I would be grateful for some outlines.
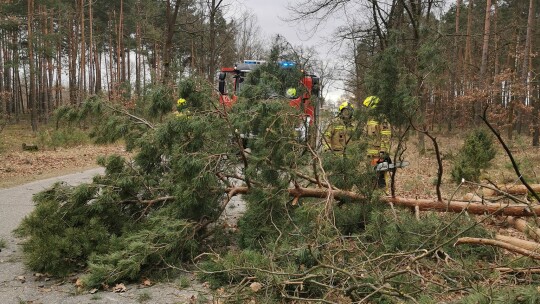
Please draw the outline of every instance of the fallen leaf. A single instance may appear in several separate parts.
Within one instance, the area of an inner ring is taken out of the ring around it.
[[[152,282],[148,279],[145,279],[142,283],[143,286],[152,286]]]
[[[117,285],[113,288],[113,292],[119,293],[126,292],[127,290],[126,286],[122,283],[118,284],[115,284]]]
[[[99,290],[96,288],[92,289],[88,292],[91,294],[94,294]]]
[[[253,292],[257,292],[262,288],[262,284],[258,282],[253,282],[255,283],[250,284],[250,287]]]
[[[25,283],[26,282],[26,278],[23,276],[18,276],[17,279],[18,280],[22,283]]]
[[[78,277],[75,283],[75,286],[81,288],[79,287],[83,287],[83,283],[81,279],[79,278]]]

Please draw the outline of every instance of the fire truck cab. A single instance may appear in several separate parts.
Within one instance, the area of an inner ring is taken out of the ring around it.
[[[218,80],[219,102],[227,108],[232,106],[237,100],[237,95],[240,91],[242,87],[242,84],[247,74],[267,62],[262,60],[245,60],[241,63],[236,65],[232,68],[222,68],[219,74]],[[309,124],[313,124],[315,120],[315,109],[312,99],[318,97],[320,92],[320,80],[318,76],[312,74],[308,74],[303,71],[303,75],[301,79],[299,79],[298,85],[303,87],[302,94],[291,98],[289,102],[290,106],[297,108],[304,112],[309,120]],[[281,61],[279,64],[281,68],[286,69],[296,68],[296,63],[289,61]],[[232,74],[232,82],[231,93],[227,92],[227,86],[226,84],[227,74]]]

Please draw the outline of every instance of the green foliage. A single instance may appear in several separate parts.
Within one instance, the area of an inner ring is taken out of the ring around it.
[[[210,108],[214,102],[213,88],[209,86],[205,79],[200,77],[191,77],[182,80],[178,85],[179,93],[179,97],[186,99],[188,104],[188,108],[201,110],[206,108]],[[176,102],[176,99],[173,101]]]
[[[481,170],[485,169],[489,166],[489,162],[495,157],[496,153],[492,138],[487,131],[480,129],[476,129],[469,134],[466,138],[463,146],[458,153],[451,172],[452,180],[457,183],[460,183],[462,178],[471,181],[479,181]]]
[[[119,105],[115,105],[104,100],[100,96],[96,95],[89,98],[80,106],[67,106],[59,108],[55,113],[57,129],[56,133],[71,132],[74,125],[84,126],[91,128],[88,135],[98,144],[104,144],[116,142],[121,139],[125,140],[127,148],[132,149],[136,146],[135,141],[143,134],[145,126],[133,122],[128,115],[113,115],[116,113],[128,112]],[[44,140],[47,140],[47,136],[43,136]],[[58,135],[56,136],[62,138],[62,136]]]
[[[27,239],[23,246],[28,265],[33,269],[59,275],[85,269],[83,280],[86,287],[136,280],[198,257],[212,257],[202,262],[200,278],[215,287],[238,283],[248,277],[264,284],[266,291],[256,295],[261,302],[272,302],[283,293],[321,299],[338,290],[350,290],[360,298],[370,295],[379,302],[391,302],[395,299],[376,290],[385,275],[403,266],[403,259],[398,258],[405,252],[413,256],[434,248],[467,261],[493,258],[496,250],[479,246],[450,247],[457,236],[487,236],[486,232],[464,216],[427,216],[418,222],[407,212],[397,212],[396,218],[377,198],[378,192],[373,190],[373,169],[366,165],[365,146],[358,129],[344,153],[316,153],[298,138],[295,130],[303,120],[303,113],[289,106],[289,100],[282,98],[260,99],[264,92],[275,92],[288,84],[271,64],[260,69],[252,90],[244,92],[235,105],[225,113],[216,104],[206,83],[199,79],[187,79],[179,84],[178,95],[155,86],[131,108],[105,102],[97,97],[89,99],[80,108],[63,110],[63,123],[84,125],[95,119],[92,134],[95,140],[103,143],[123,138],[135,154],[131,160],[116,156],[102,157],[97,162],[105,168],[105,174],[94,177],[92,183],[76,187],[58,185],[36,196],[37,209],[25,219],[18,232]],[[365,199],[340,199],[338,206],[331,198],[291,198],[291,188],[313,187],[316,177],[322,183],[329,182],[338,189],[363,194]],[[240,192],[247,207],[238,224],[238,233],[232,237],[223,228],[221,216],[231,193]],[[393,276],[388,285],[411,294],[418,292],[422,280],[408,273]],[[187,99],[190,114],[177,116],[168,112],[176,96]],[[452,275],[476,279],[472,273],[459,268]],[[310,276],[300,287],[289,282],[305,274]],[[375,258],[389,253],[399,257],[374,263]],[[430,256],[417,266],[427,268],[435,265]]]
[[[17,232],[21,236],[29,238],[23,245],[23,249],[26,264],[34,270],[55,275],[66,275],[74,271],[79,270],[86,265],[86,260],[91,253],[98,252],[102,253],[108,250],[111,235],[118,234],[123,227],[122,221],[124,217],[117,206],[106,203],[99,199],[95,199],[98,188],[88,185],[84,185],[73,188],[62,184],[57,184],[52,188],[33,197],[37,204],[35,210],[24,219]],[[92,204],[87,204],[90,200]]]
[[[536,286],[514,286],[512,287],[490,289],[486,288],[482,288],[462,299],[452,303],[461,304],[486,304],[490,303],[497,304],[510,304],[533,303],[540,303],[540,293]]]
[[[76,187],[60,185],[41,193],[35,197],[37,204],[36,210],[25,219],[19,230],[20,235],[28,238],[23,247],[28,265],[33,269],[57,275],[65,275],[71,272],[87,268],[88,272],[83,281],[88,288],[122,280],[134,280],[144,273],[150,273],[154,269],[179,263],[199,253],[200,247],[198,236],[205,234],[205,221],[215,221],[219,214],[219,205],[224,191],[215,172],[206,168],[226,168],[230,167],[222,162],[228,159],[221,156],[231,152],[224,122],[214,116],[196,115],[181,117],[166,114],[164,122],[152,128],[131,116],[125,114],[128,110],[104,102],[98,98],[91,98],[79,108],[66,110],[61,117],[76,117],[75,123],[91,118],[100,123],[91,130],[94,137],[98,142],[109,142],[123,137],[131,148],[136,148],[138,152],[132,161],[119,156],[102,157],[97,162],[105,168],[105,174],[94,178],[93,183]],[[196,101],[195,98],[207,98],[202,92],[209,92],[206,88],[195,87],[188,96],[202,107],[206,106],[205,100]],[[192,108],[194,115],[200,109]],[[218,144],[215,138],[221,139],[222,143]]]
[[[416,81],[411,74],[406,72],[402,66],[403,58],[408,58],[406,50],[397,46],[393,46],[386,49],[375,57],[374,61],[373,68],[369,70],[366,76],[366,84],[369,95],[377,95],[381,100],[375,109],[371,110],[373,116],[381,116],[389,120],[392,125],[397,127],[408,123],[408,118],[412,116],[416,108],[417,100],[412,96],[415,96]]]
[[[182,289],[183,289],[187,288],[191,286],[191,279],[189,277],[185,276],[181,276],[178,280],[178,287]]]
[[[367,165],[367,161],[365,159],[365,144],[360,141],[352,141],[347,145],[347,149],[345,153],[338,153],[330,151],[324,152],[322,154],[323,167],[325,165],[330,182],[340,189],[347,189],[347,190],[355,188],[369,196],[373,188],[374,173],[371,167]]]
[[[84,285],[88,287],[98,287],[103,283],[110,284],[123,280],[134,280],[153,267],[166,263],[176,264],[191,256],[192,252],[197,249],[197,244],[189,236],[193,234],[193,225],[184,220],[176,220],[164,215],[166,211],[160,211],[158,215],[150,217],[141,230],[125,232],[121,237],[112,241],[111,250],[107,253],[101,254],[97,253],[90,257],[89,266],[89,274],[82,278]]]
[[[276,238],[279,236],[280,232],[276,227],[285,227],[287,220],[287,213],[290,208],[287,203],[289,194],[281,192],[270,193],[263,190],[257,190],[244,197],[247,204],[247,210],[237,224],[240,230],[239,237],[239,244],[242,248],[259,249],[263,249]]]
[[[272,261],[265,255],[259,252],[248,250],[238,251],[231,252],[222,257],[217,257],[211,260],[200,263],[199,265],[202,270],[198,275],[201,280],[210,283],[211,288],[216,288],[229,285],[234,283],[238,283],[248,277],[255,277],[260,282],[264,282],[270,275],[256,269],[272,269]]]
[[[490,259],[494,258],[497,250],[487,246],[461,245],[457,247],[453,246],[458,237],[470,237],[487,238],[491,235],[480,225],[465,214],[438,214],[428,213],[422,216],[421,220],[416,220],[413,214],[407,211],[396,210],[397,213],[395,217],[388,209],[381,212],[373,212],[362,236],[367,242],[374,245],[373,250],[381,253],[396,252],[405,252],[426,249],[439,248],[452,257],[462,256],[467,259],[475,260]]]
[[[384,209],[384,206],[376,203],[362,203],[360,204],[351,202],[347,202],[335,208],[334,207],[335,225],[343,235],[350,235],[363,232],[370,219],[372,212],[379,212],[379,210]]]
[[[2,238],[0,238],[0,249],[6,248],[7,244],[6,240]]]
[[[173,104],[177,101],[173,99],[172,92],[169,88],[162,86],[157,86],[152,88],[148,94],[147,99],[149,99],[149,113],[151,117],[158,117],[162,118],[166,114],[172,112]]]
[[[61,128],[63,129],[51,130],[43,130],[38,133],[38,140],[39,146],[52,148],[67,147],[72,147],[89,143],[89,138],[87,133],[79,129],[75,128],[67,129],[69,128]]]

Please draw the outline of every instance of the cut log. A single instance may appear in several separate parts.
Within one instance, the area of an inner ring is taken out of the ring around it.
[[[522,219],[511,216],[507,218],[508,223],[509,223],[516,229],[523,233],[527,236],[537,241],[540,241],[540,229],[532,226],[526,221]]]
[[[540,243],[524,240],[518,238],[497,234],[494,239],[511,244],[518,247],[538,253],[540,253]]]
[[[462,200],[464,201],[471,202],[480,202],[484,201],[481,197],[473,193],[467,193],[463,196]]]
[[[387,203],[392,203],[396,206],[408,207],[414,210],[418,206],[419,211],[455,212],[457,213],[465,211],[472,214],[488,214],[508,216],[531,216],[535,214],[540,216],[540,206],[535,206],[531,208],[525,204],[491,203],[479,203],[459,201],[442,202],[437,200],[423,199],[415,199],[385,196],[381,197],[381,201]],[[366,201],[366,197],[360,194],[350,191],[322,189],[323,188],[309,188],[298,187],[288,189],[289,195],[295,198],[309,197],[343,199],[347,198],[358,201]],[[249,187],[234,187],[234,194],[245,194],[249,192]],[[233,188],[225,189],[228,192],[233,191]]]
[[[454,246],[465,244],[488,245],[497,247],[505,249],[509,251],[523,255],[529,257],[533,259],[540,260],[540,254],[533,251],[527,250],[522,248],[502,241],[490,239],[478,238],[464,237],[458,239]]]
[[[508,184],[510,185],[499,185],[495,187],[499,189],[503,192],[514,195],[525,194],[529,193],[528,192],[527,188],[523,185],[514,185]],[[485,197],[490,197],[497,196],[498,192],[490,187],[491,188],[483,188],[483,190],[482,191]],[[532,184],[530,185],[533,190],[538,193],[540,192],[540,184]]]
[[[38,151],[38,146],[36,145],[29,145],[25,143],[22,143],[22,150],[25,151]]]
[[[392,202],[394,205],[414,208],[415,206],[419,206],[420,210],[425,211],[452,212],[457,212],[457,213],[465,211],[472,214],[487,214],[513,216],[525,216],[540,215],[540,206],[536,206],[531,209],[528,205],[524,204],[489,203],[472,203],[460,201],[440,202],[440,201],[425,199],[415,199],[383,197],[382,200],[386,202]]]

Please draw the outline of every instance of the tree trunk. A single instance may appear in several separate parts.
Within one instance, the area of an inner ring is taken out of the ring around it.
[[[95,92],[95,81],[96,83],[95,76],[96,72],[95,71],[94,51],[93,22],[93,15],[92,0],[88,2],[89,37],[89,42],[88,40],[89,45],[88,50],[89,50],[88,59],[88,93],[92,96]]]
[[[136,59],[135,68],[136,68],[135,73],[135,92],[137,96],[141,96],[141,69],[142,47],[142,33],[141,26],[137,24],[136,31],[136,56],[135,61]]]
[[[77,51],[76,53],[77,46],[77,42],[75,32],[76,34],[77,30],[73,21],[70,17],[68,20],[68,29],[69,33],[68,40],[68,56],[69,68],[68,73],[69,81],[70,103],[74,105],[78,105],[77,90],[77,75],[76,71],[77,61]]]
[[[455,112],[453,105],[457,104],[456,103],[455,98],[460,95],[460,87],[459,83],[461,82],[459,77],[461,68],[460,61],[460,42],[459,38],[460,28],[460,19],[462,0],[457,0],[456,7],[455,28],[454,35],[455,33],[454,42],[454,52],[453,56],[454,60],[454,68],[451,74],[451,83],[449,95],[449,106],[448,111],[449,115],[445,118],[447,122],[447,127],[448,133],[452,131]]]
[[[166,17],[166,35],[165,44],[163,50],[163,59],[162,82],[165,85],[169,85],[170,77],[170,69],[172,50],[172,42],[175,30],[175,26],[181,2],[181,0],[175,0],[174,8],[171,12],[171,0],[167,0]],[[156,57],[157,59],[157,52]]]
[[[495,187],[499,189],[503,192],[512,195],[520,195],[520,194],[524,195],[528,193],[529,192],[525,185],[499,185]],[[488,197],[497,195],[497,191],[493,189],[485,188],[482,191],[484,195],[484,196]],[[531,187],[535,192],[540,192],[540,184],[532,184]]]
[[[535,0],[530,0],[529,3],[528,18],[527,23],[526,36],[524,48],[523,63],[521,78],[526,87],[527,88],[528,83],[529,69],[529,65],[531,54],[531,48],[535,14],[534,13],[534,4]],[[528,88],[526,89],[526,97],[530,96]]]
[[[485,18],[484,27],[482,53],[480,72],[480,81],[485,88],[488,83],[485,78],[486,76],[487,63],[488,59],[489,40],[490,36],[491,12],[491,0],[486,0]]]
[[[536,260],[540,260],[540,255],[539,253],[522,248],[506,242],[490,239],[476,238],[468,237],[464,237],[458,239],[454,246],[466,244],[489,245],[499,247],[515,253],[517,253],[531,258]]]
[[[517,238],[498,234],[495,237],[496,240],[502,241],[513,245],[521,248],[535,252],[540,252],[540,243],[524,240]]]
[[[488,214],[507,216],[540,216],[540,205],[533,206],[532,208],[525,204],[488,203],[484,202],[477,203],[465,201],[453,201],[445,202],[427,199],[417,199],[394,197],[385,196],[380,198],[380,202],[391,203],[396,206],[408,207],[413,209],[417,208],[422,211],[453,212],[457,213],[464,212],[483,215]],[[319,188],[307,188],[298,187],[288,189],[289,195],[296,199],[304,197],[311,197],[341,200],[342,199],[350,199],[360,201],[366,201],[366,197],[355,192],[339,190],[331,190]],[[227,193],[244,194],[249,192],[249,187],[234,187],[226,190]]]
[[[28,99],[28,106],[30,111],[32,131],[35,132],[37,131],[37,111],[35,91],[35,66],[33,44],[33,28],[32,24],[33,22],[34,0],[28,0],[27,5],[28,13],[27,17],[28,47],[29,75],[29,79],[28,80],[29,84]]]
[[[79,0],[80,10],[80,36],[81,34],[80,43],[80,62],[79,67],[80,65],[79,76],[79,98],[78,103],[82,103],[84,101],[86,94],[86,45],[85,28],[84,5],[84,0]]]
[[[208,79],[212,84],[214,81],[214,74],[216,67],[216,22],[215,18],[219,8],[223,0],[211,0],[210,14],[209,23],[210,31],[209,35],[210,40],[209,47],[209,54],[210,58],[209,63],[207,74],[208,75]]]
[[[468,14],[467,21],[466,39],[465,48],[465,63],[467,67],[467,68],[463,70],[465,71],[467,76],[470,76],[470,70],[472,63],[472,53],[471,49],[472,41],[471,43],[472,35],[472,29],[473,7],[473,0],[469,0],[469,3],[467,13]]]
[[[508,223],[510,224],[516,229],[523,233],[528,237],[529,237],[537,241],[540,241],[540,229],[532,226],[526,221],[522,219],[511,216],[507,218]]]
[[[63,104],[62,95],[63,88],[62,81],[62,52],[61,41],[58,41],[56,47],[57,45],[56,62],[56,78],[55,82],[56,98],[56,107],[57,107],[62,104]]]

